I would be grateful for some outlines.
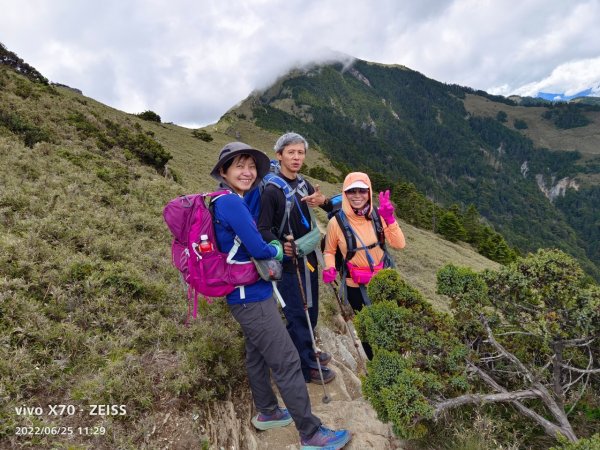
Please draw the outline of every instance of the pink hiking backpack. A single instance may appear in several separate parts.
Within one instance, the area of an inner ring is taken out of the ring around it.
[[[187,284],[188,300],[188,321],[193,299],[193,317],[197,318],[198,298],[199,293],[205,296],[208,302],[212,302],[211,298],[224,296],[230,293],[237,287],[254,283],[260,278],[253,261],[243,262],[238,262],[233,259],[241,243],[236,235],[234,246],[228,254],[219,251],[215,237],[212,213],[206,202],[207,197],[212,200],[222,195],[232,194],[228,189],[214,192],[180,196],[170,201],[164,208],[163,217],[174,238],[172,244],[172,263],[180,272],[183,281]],[[204,250],[198,246],[203,235],[207,235],[209,244]]]

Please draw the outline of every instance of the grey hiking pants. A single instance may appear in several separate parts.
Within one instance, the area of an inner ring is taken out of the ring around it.
[[[299,356],[279,313],[275,299],[272,297],[264,301],[243,304],[229,305],[231,311],[237,322],[241,325],[245,339],[247,373],[255,405],[258,411],[264,413],[272,413],[279,404],[271,386],[270,371],[285,404],[301,436],[307,438],[313,435],[321,423],[320,419],[312,414],[310,400],[304,377],[302,373]]]

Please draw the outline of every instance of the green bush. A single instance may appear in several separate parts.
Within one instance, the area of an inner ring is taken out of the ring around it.
[[[150,165],[160,170],[164,170],[164,166],[173,156],[159,143],[149,136],[140,131],[132,132],[126,128],[105,118],[104,123],[107,129],[107,133],[100,135],[98,143],[99,147],[108,149],[117,146],[121,147],[125,152],[129,152],[142,162]]]
[[[341,182],[340,178],[331,172],[325,169],[324,167],[318,165],[307,170],[307,174],[312,177],[321,180],[326,181],[330,183],[337,183]]]
[[[567,129],[585,126],[592,122],[583,114],[585,106],[573,104],[561,104],[552,107],[543,113],[542,117],[553,122],[557,128],[563,129]]]
[[[420,292],[409,285],[406,281],[402,279],[398,271],[393,269],[383,269],[371,280],[367,287],[368,294],[373,303],[385,301],[390,301],[394,302],[399,306],[421,310],[426,310],[430,311],[431,307]]]
[[[396,353],[382,349],[374,357],[371,361],[367,362],[368,372],[368,376],[363,380],[362,391],[377,413],[379,419],[384,422],[388,422],[390,420],[382,393],[384,389],[394,384],[397,377],[405,370],[411,367],[411,360]]]
[[[83,113],[77,111],[70,113],[67,117],[67,122],[75,127],[82,137],[87,138],[100,135],[100,131],[98,127],[91,122]]]
[[[466,240],[467,236],[466,232],[459,218],[453,211],[448,211],[443,214],[439,220],[438,227],[436,231],[442,235],[446,239],[452,242],[462,241]]]
[[[203,141],[207,142],[211,142],[213,139],[212,135],[205,130],[199,129],[197,129],[192,131],[192,135],[197,138]]]
[[[25,119],[14,113],[0,109],[0,126],[4,126],[10,131],[20,136],[26,146],[32,148],[38,142],[44,141],[49,142],[51,139],[50,133],[44,129],[36,126],[30,123]]]
[[[519,130],[523,130],[528,128],[528,126],[526,122],[524,120],[520,119],[515,119],[514,122],[514,127]]]
[[[551,447],[549,450],[596,450],[600,449],[600,434],[595,434],[590,438],[579,439],[577,442],[570,442],[563,438],[559,439],[561,445]]]
[[[16,87],[15,94],[24,99],[31,97],[36,98],[40,96],[35,94],[34,85],[30,81],[26,81],[20,78],[16,78]]]
[[[441,390],[441,385],[435,376],[416,370],[412,367],[412,360],[397,353],[381,350],[367,363],[369,374],[365,379],[362,387],[363,393],[375,410],[380,421],[387,422],[392,422],[395,433],[400,437],[406,439],[419,439],[427,433],[427,427],[415,420],[418,416],[421,420],[430,418],[433,410],[420,390]]]
[[[150,110],[147,110],[143,112],[135,115],[140,118],[147,121],[152,121],[154,122],[161,123],[161,117],[156,113]]]

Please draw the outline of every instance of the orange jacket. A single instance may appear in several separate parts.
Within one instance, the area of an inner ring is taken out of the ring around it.
[[[342,208],[351,227],[366,246],[373,244],[378,241],[372,221],[366,219],[366,216],[359,216],[355,214],[348,201],[345,194],[342,194]],[[336,220],[333,216],[327,226],[324,254],[326,268],[335,267],[335,254],[338,246],[345,258],[347,252],[346,239]],[[394,248],[400,249],[405,247],[405,237],[397,221],[388,226],[382,218],[381,222],[384,228],[386,244]],[[347,175],[343,184],[343,190],[352,183],[359,180],[369,185],[369,198],[370,206],[368,214],[370,216],[373,206],[373,197],[370,179],[365,173],[354,172]],[[357,251],[351,261],[355,265],[361,267],[369,267],[365,251]],[[384,252],[378,245],[368,250],[377,265],[381,262]],[[355,287],[359,286],[348,277],[347,282],[348,286]],[[356,243],[360,245],[358,238]]]

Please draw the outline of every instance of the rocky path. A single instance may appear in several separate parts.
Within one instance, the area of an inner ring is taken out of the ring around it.
[[[367,401],[362,397],[360,380],[356,374],[359,369],[352,341],[347,335],[340,335],[324,327],[320,332],[320,339],[323,350],[332,353],[333,359],[329,365],[337,374],[336,379],[326,385],[327,392],[331,400],[328,404],[323,402],[323,385],[311,383],[307,385],[309,390],[313,411],[328,428],[347,428],[352,432],[353,438],[344,448],[348,450],[359,450],[374,449],[381,450],[402,449],[402,443],[394,436],[390,426],[377,420],[375,412]],[[287,427],[260,432],[253,429],[251,425],[244,430],[247,449],[266,450],[291,450],[300,448],[298,434],[292,423]]]

